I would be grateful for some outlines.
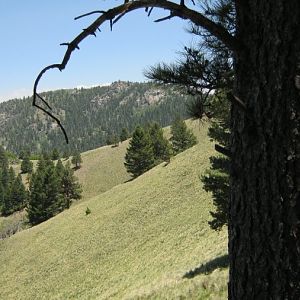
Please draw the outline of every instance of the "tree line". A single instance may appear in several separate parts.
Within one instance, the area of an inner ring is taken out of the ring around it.
[[[37,163],[37,167],[34,172],[33,165],[29,159],[30,153],[23,153],[21,167],[21,172],[17,175],[12,167],[9,167],[9,162],[6,151],[0,145],[0,211],[2,216],[7,216],[17,211],[26,209],[29,223],[33,226],[44,221],[64,210],[70,207],[72,202],[81,198],[82,189],[77,179],[74,175],[74,169],[80,168],[82,160],[79,152],[72,157],[71,161],[74,166],[73,168],[69,160],[64,166],[60,158],[55,164],[52,155],[45,153],[41,156]],[[21,173],[27,173],[28,185],[27,189],[22,180]]]
[[[82,190],[74,175],[74,172],[69,161],[64,166],[61,160],[57,160],[56,166],[52,160],[47,157],[42,157],[38,162],[36,171],[32,174],[29,185],[29,199],[27,209],[29,222],[33,225],[38,224],[52,217],[70,207],[72,201],[80,199]]]
[[[137,126],[133,133],[132,138],[129,143],[129,147],[125,156],[125,162],[124,164],[128,172],[135,178],[139,176],[153,167],[164,161],[169,162],[172,155],[175,155],[191,147],[197,143],[196,138],[190,129],[188,129],[186,124],[180,117],[176,117],[171,126],[171,136],[169,140],[164,136],[162,127],[157,123],[151,123],[144,127],[140,126]]]

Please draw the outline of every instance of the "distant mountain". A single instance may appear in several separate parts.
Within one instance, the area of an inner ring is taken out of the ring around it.
[[[106,86],[86,88],[65,89],[41,93],[53,109],[53,113],[60,119],[67,132],[70,142],[69,146],[65,142],[62,133],[55,121],[31,105],[32,97],[11,100],[0,104],[0,143],[5,146],[7,150],[17,153],[27,148],[32,152],[48,151],[56,148],[61,151],[76,149],[80,151],[84,151],[104,145],[108,136],[112,134],[119,135],[123,127],[127,128],[131,133],[137,124],[145,124],[152,121],[158,122],[163,126],[169,125],[177,114],[186,118],[186,103],[190,98],[169,86],[159,86],[152,83],[138,83],[118,81]]]

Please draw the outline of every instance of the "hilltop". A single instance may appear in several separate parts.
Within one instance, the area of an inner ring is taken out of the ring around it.
[[[7,150],[19,154],[21,150],[28,149],[33,153],[39,153],[43,151],[52,151],[55,147],[62,152],[76,149],[81,152],[96,148],[105,145],[108,137],[113,134],[119,135],[123,127],[132,132],[138,123],[142,125],[154,120],[163,126],[170,125],[175,115],[187,116],[185,104],[190,98],[169,86],[163,86],[150,83],[139,83],[118,81],[106,86],[100,86],[89,88],[80,88],[59,90],[46,92],[41,94],[51,107],[54,115],[59,118],[67,132],[70,140],[69,146],[64,142],[64,138],[60,129],[53,120],[32,105],[32,98],[14,99],[0,104],[0,142]],[[38,104],[49,110],[42,102]]]
[[[209,165],[208,157],[214,153],[213,146],[209,141],[206,134],[206,126],[200,126],[199,144],[173,158],[169,165],[162,164],[158,166],[132,181],[120,184],[105,192],[81,202],[53,218],[37,226],[19,233],[6,240],[0,241],[1,286],[0,299],[96,299],[172,299],[181,297],[181,299],[226,299],[227,270],[218,268],[226,266],[226,256],[227,238],[225,230],[217,234],[208,227],[209,210],[213,209],[210,195],[203,191],[199,177]],[[90,208],[91,214],[85,215],[86,206]]]

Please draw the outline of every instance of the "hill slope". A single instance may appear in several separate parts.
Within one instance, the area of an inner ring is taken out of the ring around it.
[[[110,190],[75,206],[52,219],[28,230],[21,232],[6,240],[0,241],[0,299],[125,299],[144,298],[173,299],[180,296],[187,299],[226,298],[226,283],[227,271],[216,268],[223,262],[227,244],[226,231],[217,233],[210,230],[207,223],[212,205],[209,195],[203,191],[199,177],[208,166],[208,158],[214,151],[206,136],[206,132],[202,132],[202,137],[199,144],[174,158],[168,166],[160,165],[133,181],[116,186]],[[91,214],[86,216],[85,212],[87,205],[91,210]],[[187,272],[191,278],[183,278]],[[196,268],[195,272],[188,272]]]
[[[33,153],[38,153],[44,150],[51,152],[55,147],[61,151],[72,151],[76,149],[82,152],[102,146],[106,144],[107,137],[113,133],[119,135],[123,127],[131,132],[137,124],[145,124],[151,121],[157,121],[163,126],[169,125],[176,114],[186,116],[186,109],[185,104],[191,97],[180,93],[170,86],[158,86],[152,83],[143,83],[123,82],[119,81],[107,86],[101,86],[85,89],[69,89],[45,92],[41,94],[52,108],[52,112],[60,119],[68,134],[70,144],[66,145],[61,131],[53,120],[32,106],[32,98],[16,99],[0,103],[0,143],[13,153],[20,153],[20,150],[29,149]],[[43,102],[38,105],[44,106]],[[45,110],[49,109],[44,105]]]
[[[86,199],[90,198],[106,191],[119,184],[123,183],[131,178],[129,174],[128,174],[124,165],[124,159],[128,145],[128,141],[124,141],[126,142],[120,143],[118,147],[105,146],[100,148],[82,153],[82,167],[74,173],[83,187],[83,198]]]

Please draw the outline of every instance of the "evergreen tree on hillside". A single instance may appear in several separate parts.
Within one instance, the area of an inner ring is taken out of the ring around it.
[[[51,160],[51,155],[48,151],[44,150],[43,150],[40,156],[44,161],[48,161]]]
[[[1,211],[2,215],[7,216],[11,214],[16,211],[23,209],[26,203],[27,195],[20,173],[16,178],[14,170],[11,166],[9,169],[6,168],[1,171],[2,180],[0,188],[0,196],[2,199]]]
[[[60,193],[62,197],[62,208],[64,209],[69,208],[73,200],[79,200],[81,197],[82,189],[75,176],[74,177],[74,172],[69,162],[68,161],[66,165],[64,168],[62,175],[60,179]]]
[[[2,213],[2,210],[6,196],[6,191],[8,179],[8,160],[4,149],[0,144],[0,208]]]
[[[57,148],[54,148],[51,155],[51,159],[54,160],[58,160],[60,156],[60,154]]]
[[[148,133],[144,131],[143,127],[138,126],[135,130],[133,134],[132,139],[130,140],[126,155],[125,156],[125,162],[124,164],[128,172],[131,173],[134,178],[139,176],[150,169],[154,166],[154,157],[153,148],[150,137]]]
[[[63,175],[65,167],[64,166],[61,160],[59,159],[57,162],[56,166],[55,167],[56,173],[59,178],[61,178]]]
[[[171,146],[168,140],[164,137],[162,128],[157,122],[153,123],[148,126],[148,130],[153,148],[154,157],[156,164],[157,164],[163,161],[168,161],[170,160],[172,149],[171,151]]]
[[[176,117],[171,126],[171,136],[170,140],[172,144],[172,148],[175,154],[177,154],[193,146],[197,143],[197,139],[196,138],[190,129],[188,129],[186,124],[185,123],[180,117]]]
[[[119,138],[116,134],[112,134],[111,139],[112,148],[113,147],[117,147],[119,144]]]
[[[19,174],[15,179],[11,187],[10,194],[10,202],[9,207],[6,214],[10,214],[16,211],[22,210],[25,207],[28,197],[25,187],[22,181],[21,175]]]
[[[66,151],[65,149],[62,156],[66,161],[70,156],[70,152],[67,148]]]
[[[33,163],[30,161],[29,154],[25,153],[27,154],[24,154],[23,159],[21,165],[21,173],[32,173],[33,169]]]
[[[4,149],[0,144],[0,169],[8,168],[8,159],[5,151]]]
[[[120,139],[121,143],[129,138],[129,133],[127,128],[122,128],[122,130],[120,134]]]
[[[19,151],[19,156],[18,154],[19,159],[23,160],[26,156],[30,158],[31,154],[31,153],[27,147],[24,148]]]
[[[10,214],[13,210],[11,203],[11,199],[10,198],[12,185],[15,179],[15,175],[13,169],[11,168],[5,167],[3,168],[2,169],[2,179],[1,177],[2,185],[2,212],[1,210],[2,215],[6,216]]]
[[[4,203],[5,192],[1,179],[0,182],[0,213],[2,214],[3,207]],[[0,180],[2,176],[1,170],[0,168]]]
[[[73,156],[71,160],[71,162],[74,166],[75,170],[76,169],[82,168],[81,167],[82,160],[81,155],[79,151],[76,151]]]
[[[38,164],[36,172],[32,175],[30,183],[29,192],[30,196],[29,198],[28,209],[27,207],[29,222],[34,225],[38,224],[52,217],[57,214],[60,210],[61,204],[61,200],[59,194],[60,189],[59,186],[59,178],[57,175],[55,167],[52,161],[41,158]]]

